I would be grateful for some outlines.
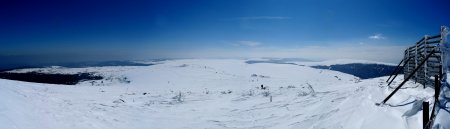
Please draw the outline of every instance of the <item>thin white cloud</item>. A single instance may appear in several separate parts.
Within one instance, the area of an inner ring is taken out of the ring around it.
[[[261,45],[262,43],[255,41],[239,41],[236,43],[231,44],[234,46],[241,46],[252,47],[256,47]]]
[[[372,35],[367,38],[377,40],[384,39],[386,38],[381,34],[381,33],[373,35]]]
[[[243,20],[284,20],[293,19],[290,17],[274,16],[254,16],[250,17],[239,17],[234,19]]]

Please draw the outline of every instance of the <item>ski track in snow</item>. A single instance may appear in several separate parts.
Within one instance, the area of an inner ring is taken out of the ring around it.
[[[57,129],[61,128],[76,129],[123,129],[127,128],[136,129],[158,129],[211,128],[238,129],[282,128],[321,129],[338,129],[421,128],[421,110],[406,117],[401,116],[407,111],[413,109],[413,104],[395,107],[383,106],[375,106],[375,102],[379,102],[393,90],[386,87],[386,77],[362,80],[350,75],[338,72],[284,64],[245,64],[245,60],[237,60],[190,59],[186,60],[169,60],[157,65],[141,67],[113,67],[40,69],[44,71],[71,73],[82,71],[96,71],[103,75],[115,77],[128,77],[132,83],[123,83],[119,81],[105,80],[96,80],[97,87],[87,82],[74,86],[43,84],[13,81],[0,79],[0,125],[0,129],[28,128],[41,129]],[[400,90],[388,103],[394,105],[402,104],[415,99],[429,99],[433,94],[433,90],[420,88],[410,81],[405,87],[415,87]],[[263,90],[259,88],[261,83],[269,89]],[[393,85],[402,81],[398,78]],[[269,95],[274,99],[271,103]],[[256,77],[251,74],[262,75]]]

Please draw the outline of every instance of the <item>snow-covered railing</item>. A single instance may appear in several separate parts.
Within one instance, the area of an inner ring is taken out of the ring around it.
[[[414,75],[411,79],[425,86],[434,86],[434,82],[432,78],[435,75],[439,75],[442,77],[443,74],[442,71],[446,71],[446,67],[441,66],[447,66],[443,63],[447,63],[444,61],[445,55],[445,49],[441,49],[446,45],[446,35],[448,28],[442,25],[441,30],[441,34],[433,36],[428,36],[426,35],[413,46],[406,49],[404,53],[404,60],[409,60],[404,62],[403,70],[405,78],[410,75],[415,68],[420,68]],[[424,65],[420,66],[419,65],[420,62],[424,61],[424,57],[429,54],[433,50],[435,50],[435,54],[431,56],[428,60],[426,60]]]
[[[388,84],[388,87],[395,79],[400,72],[401,72],[405,65],[403,63],[403,66],[401,66],[403,62],[407,62],[412,59],[411,57],[407,59],[408,60],[402,59],[401,62],[396,66],[395,70],[394,70],[386,81],[386,82],[390,82]],[[393,77],[391,80],[392,75]]]
[[[409,79],[413,79],[416,82],[423,84],[424,88],[427,86],[433,87],[435,91],[434,103],[432,107],[431,117],[429,111],[430,106],[428,101],[423,101],[423,128],[428,129],[432,128],[440,107],[439,105],[440,103],[439,96],[443,94],[442,85],[448,86],[446,79],[448,75],[446,75],[448,67],[448,57],[450,49],[450,46],[447,42],[447,38],[450,29],[446,26],[442,26],[440,35],[432,36],[425,36],[420,40],[413,46],[406,49],[404,54],[404,58],[393,72],[386,82],[387,82],[391,79],[392,75],[396,74],[388,85],[392,84],[391,83],[403,68],[404,76],[405,79],[403,81],[399,86],[395,88],[393,92],[386,97],[381,103],[377,103],[376,105],[383,105],[406,83]],[[399,66],[403,63],[403,67]]]
[[[428,59],[436,53],[435,49],[431,50],[429,54],[421,61],[415,69],[413,69],[411,73],[404,79],[400,85],[395,88],[393,92],[386,97],[381,103],[377,103],[376,105],[383,105],[398,91],[408,80],[412,78],[417,71],[425,64]]]

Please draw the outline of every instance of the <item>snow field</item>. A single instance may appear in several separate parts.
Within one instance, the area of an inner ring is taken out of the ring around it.
[[[99,74],[115,77],[127,77],[131,83],[122,83],[118,81],[112,81],[104,85],[93,86],[89,83],[84,83],[74,86],[42,84],[4,80],[0,80],[0,112],[0,123],[0,128],[33,128],[38,129],[61,128],[84,129],[82,128],[101,129],[110,128],[123,129],[127,128],[140,129],[215,128],[282,128],[323,129],[334,128],[352,129],[391,128],[399,129],[406,128],[421,128],[421,111],[413,111],[413,104],[395,107],[387,106],[374,106],[391,92],[384,82],[387,77],[361,80],[351,75],[333,71],[293,65],[260,63],[256,64],[246,64],[244,60],[212,59],[165,60],[162,64],[143,67],[107,67],[76,69],[65,69],[74,72],[86,70],[91,71],[100,71]],[[424,89],[409,81],[406,88],[399,91],[388,103],[395,106],[419,99],[429,99],[434,94],[432,89]],[[105,83],[110,80],[98,80],[95,84]],[[262,83],[267,89],[263,90],[259,87]],[[403,80],[399,79],[394,83],[399,83]],[[408,111],[414,113],[405,116]]]

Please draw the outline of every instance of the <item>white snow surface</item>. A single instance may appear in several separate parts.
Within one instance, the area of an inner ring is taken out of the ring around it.
[[[268,63],[246,64],[245,60],[225,59],[186,59],[184,60],[169,60],[157,65],[149,66],[98,67],[88,68],[62,68],[56,67],[30,70],[38,70],[56,73],[98,72],[97,74],[110,77],[92,82],[84,82],[74,86],[32,83],[0,79],[0,129],[175,129],[211,129],[258,129],[262,128],[285,129],[422,129],[422,112],[419,105],[413,103],[425,100],[432,100],[434,90],[429,88],[424,89],[421,85],[409,82],[383,106],[376,106],[375,103],[381,102],[393,89],[385,86],[387,77],[361,80],[354,76],[339,72],[286,64],[272,64]],[[396,86],[402,81],[401,77],[390,86]],[[127,78],[131,83],[122,83],[121,78]],[[268,88],[262,90],[261,85]],[[410,103],[403,106],[395,106]]]

